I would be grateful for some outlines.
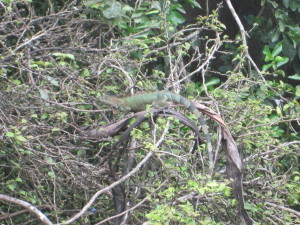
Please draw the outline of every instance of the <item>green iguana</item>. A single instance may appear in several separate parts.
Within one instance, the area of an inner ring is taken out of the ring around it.
[[[196,107],[193,102],[177,94],[171,92],[163,91],[158,92],[139,94],[131,97],[121,98],[116,98],[108,96],[104,96],[100,98],[100,103],[107,105],[122,111],[129,112],[135,112],[142,111],[146,109],[147,105],[151,105],[155,107],[167,107],[169,102],[180,104],[184,106],[192,113],[196,116],[198,120],[201,125],[206,138],[208,153],[209,151],[209,163],[210,175],[213,175],[214,160],[210,135],[208,131],[208,127],[205,122],[201,114]],[[231,178],[233,178],[234,182],[233,186],[236,197],[239,202],[239,210],[242,216],[243,224],[253,224],[252,219],[250,218],[245,210],[244,205],[243,195],[242,176],[241,165],[237,164],[236,160],[239,162],[240,158],[237,159],[231,159],[229,163],[229,174]],[[227,151],[230,147],[225,144]],[[229,159],[231,153],[227,153]]]
[[[203,118],[201,113],[191,101],[177,94],[171,92],[163,91],[155,92],[135,95],[130,97],[121,98],[117,98],[109,96],[103,96],[99,99],[100,103],[107,105],[119,110],[126,112],[136,112],[140,111],[145,110],[147,105],[151,105],[155,107],[167,107],[169,102],[180,104],[184,106],[192,113],[196,116],[201,126],[202,126],[203,132],[206,138],[210,161],[210,170],[214,169],[213,168],[213,156],[211,140],[207,125]]]

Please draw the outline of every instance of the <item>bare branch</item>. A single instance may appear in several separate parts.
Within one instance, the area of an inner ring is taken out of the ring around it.
[[[272,206],[272,207],[281,209],[289,212],[294,214],[299,217],[300,217],[300,212],[297,211],[286,207],[277,205],[273,203],[267,202],[264,203],[267,205]]]
[[[43,224],[48,225],[53,225],[53,223],[48,219],[46,215],[45,215],[35,207],[29,203],[25,201],[15,198],[2,194],[0,194],[0,200],[1,200],[15,204],[19,205],[25,208],[30,212],[36,216]]]

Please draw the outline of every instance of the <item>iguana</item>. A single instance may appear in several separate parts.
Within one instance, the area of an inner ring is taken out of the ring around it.
[[[192,113],[196,116],[199,122],[202,127],[207,143],[207,147],[209,154],[210,160],[210,173],[213,168],[213,157],[211,140],[210,135],[208,131],[208,127],[201,114],[196,107],[191,101],[184,97],[180,95],[171,92],[163,91],[159,91],[157,92],[147,93],[135,95],[130,97],[121,98],[117,98],[109,96],[102,96],[99,100],[100,103],[110,106],[118,110],[125,112],[136,112],[141,111],[146,109],[147,105],[151,105],[155,107],[168,107],[168,102],[171,102],[183,105]]]
[[[208,153],[209,151],[209,164],[210,174],[213,175],[213,169],[214,163],[211,140],[210,135],[208,131],[208,127],[205,122],[201,114],[196,107],[193,102],[177,94],[170,92],[164,91],[155,92],[135,95],[131,97],[121,98],[117,98],[109,96],[104,96],[100,98],[100,103],[107,105],[119,110],[127,112],[136,112],[141,111],[146,109],[147,105],[151,105],[155,107],[167,107],[169,102],[180,104],[184,106],[192,113],[196,116],[198,120],[201,125],[206,138]],[[229,169],[228,169],[230,177],[234,180],[233,186],[236,197],[239,202],[239,210],[242,216],[243,224],[253,224],[251,217],[249,217],[244,207],[243,191],[242,178],[243,177],[241,167],[236,161],[239,162],[240,158],[236,159],[231,159],[228,165]],[[227,140],[229,146],[225,145],[226,151],[232,151],[230,148],[234,148],[235,144],[228,140],[227,136]],[[232,152],[227,154],[229,159],[231,154],[236,155]]]

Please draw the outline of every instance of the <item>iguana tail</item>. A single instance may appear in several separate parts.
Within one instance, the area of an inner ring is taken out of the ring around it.
[[[207,147],[209,154],[209,159],[210,163],[209,168],[210,166],[210,172],[212,172],[213,168],[214,157],[213,156],[212,145],[210,136],[207,125],[203,118],[202,114],[191,101],[184,97],[180,95],[170,92],[164,92],[164,96],[168,101],[172,101],[176,103],[184,105],[188,110],[196,116],[201,126],[207,142]]]

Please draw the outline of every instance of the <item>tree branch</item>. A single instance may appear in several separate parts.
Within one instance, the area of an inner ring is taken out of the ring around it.
[[[53,225],[53,223],[41,212],[35,207],[33,206],[29,203],[25,201],[15,198],[2,194],[0,194],[0,200],[1,200],[15,204],[19,205],[25,208],[30,212],[39,218],[42,223],[46,225]]]

